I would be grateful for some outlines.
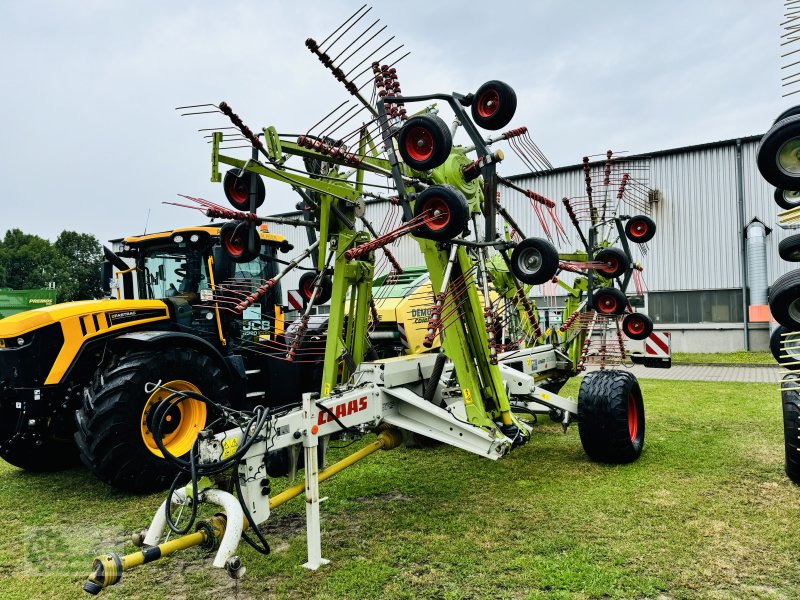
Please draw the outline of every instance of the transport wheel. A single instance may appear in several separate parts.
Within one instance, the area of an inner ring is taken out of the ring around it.
[[[776,361],[780,364],[789,366],[800,364],[800,331],[791,331],[783,326],[778,326],[770,337],[770,350]]]
[[[249,225],[243,222],[228,222],[222,226],[220,233],[220,237],[223,248],[232,261],[238,263],[244,263],[252,261],[258,256],[258,252],[251,252],[248,248]]]
[[[615,278],[624,274],[630,268],[630,262],[624,251],[618,248],[606,248],[599,251],[594,257],[594,261],[605,263],[605,266],[595,269],[604,276],[610,278]]]
[[[800,191],[800,115],[794,115],[777,122],[761,139],[757,152],[757,165],[764,179],[776,187],[785,190]]]
[[[97,377],[82,408],[76,412],[77,430],[75,437],[83,463],[102,481],[118,489],[133,493],[148,493],[166,488],[175,479],[176,467],[165,460],[155,441],[153,433],[155,409],[171,394],[165,390],[157,390],[149,394],[145,391],[145,384],[161,381],[163,386],[173,390],[201,392],[215,402],[227,405],[230,388],[223,370],[208,356],[189,348],[171,348],[129,353],[115,357],[110,366]],[[178,457],[186,457],[198,432],[217,418],[216,411],[201,400],[189,399],[177,404],[166,413],[161,431],[163,444],[169,452]]]
[[[496,130],[506,126],[514,116],[517,104],[517,98],[513,88],[501,81],[494,80],[483,84],[475,94],[471,106],[471,112],[473,120],[479,127],[490,130]]]
[[[446,161],[452,148],[452,138],[450,130],[444,121],[437,116],[428,114],[411,117],[401,128],[398,138],[399,151],[404,162],[413,169],[423,171],[434,169]]]
[[[630,218],[626,224],[625,229],[626,236],[631,242],[638,243],[645,243],[651,240],[654,236],[656,232],[656,224],[651,218],[645,215],[638,215]]]
[[[251,183],[255,178],[256,184],[256,208],[260,207],[263,203],[265,199],[265,186],[261,177],[257,174],[250,171],[244,171],[236,168],[227,171],[223,179],[223,188],[225,195],[229,202],[236,210],[250,212],[250,197]]]
[[[795,483],[800,484],[800,397],[797,390],[789,389],[781,391],[784,432],[785,462],[785,471],[788,477]],[[794,375],[790,375],[785,378],[794,381]]]
[[[616,464],[631,463],[640,457],[643,448],[645,432],[645,415],[642,394],[637,379],[631,374],[624,371],[607,370],[592,372],[586,375],[580,385],[578,403],[578,430],[582,445],[589,458],[595,461]]]
[[[787,109],[784,111],[774,120],[773,125],[789,117],[794,116],[800,114],[800,105],[798,105]]]
[[[780,241],[779,244],[778,249],[780,257],[785,261],[790,262],[800,262],[800,234],[794,234]]]
[[[14,405],[4,401],[0,406],[0,458],[16,467],[35,472],[45,472],[62,470],[78,464],[78,454],[71,436],[74,430],[73,422],[64,423],[57,419],[52,422],[49,429],[40,437],[33,437],[31,433],[17,435],[17,420],[25,417]]]
[[[780,324],[790,329],[800,329],[800,269],[785,274],[777,279],[770,288],[768,302],[773,318]]]
[[[310,271],[305,273],[300,277],[298,287],[300,292],[306,301],[310,301],[312,296],[315,282],[319,274],[315,272]],[[332,293],[332,283],[330,274],[326,273],[322,278],[319,292],[313,304],[320,305],[330,300]]]
[[[649,317],[640,313],[630,313],[623,318],[622,325],[623,333],[629,338],[633,340],[643,340],[648,338],[653,331],[653,323]]]
[[[598,288],[593,294],[593,309],[599,313],[606,315],[620,315],[624,313],[628,305],[627,298],[623,292],[615,288]]]
[[[424,217],[423,223],[415,228],[413,234],[418,237],[438,241],[448,241],[458,236],[466,229],[469,218],[469,208],[466,200],[461,192],[453,186],[447,185],[433,185],[426,189],[417,196],[414,208],[414,217]]]
[[[535,285],[541,284],[551,280],[558,270],[559,264],[559,257],[557,249],[547,240],[532,237],[522,240],[512,251],[510,262],[512,272],[518,280],[526,284]]]
[[[780,189],[776,188],[774,195],[775,203],[781,208],[785,210],[789,210],[800,206],[800,192]]]

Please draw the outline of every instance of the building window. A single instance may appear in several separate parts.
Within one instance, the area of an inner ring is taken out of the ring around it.
[[[651,292],[648,296],[648,312],[655,323],[739,323],[743,322],[742,299],[742,289],[726,290],[685,291],[677,292]]]

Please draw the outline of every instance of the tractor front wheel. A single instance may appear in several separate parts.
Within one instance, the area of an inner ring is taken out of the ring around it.
[[[209,356],[189,348],[171,348],[129,353],[114,357],[110,366],[97,377],[82,408],[76,412],[77,430],[75,437],[84,464],[102,481],[125,492],[148,493],[166,488],[176,476],[176,467],[166,460],[156,444],[154,436],[156,408],[175,391],[199,392],[215,402],[226,405],[230,390],[225,373]],[[218,417],[215,410],[200,399],[186,399],[170,407],[161,422],[161,440],[169,453],[180,458],[186,458],[198,433]],[[161,388],[148,393],[144,386],[161,382]]]
[[[638,459],[643,449],[645,430],[645,415],[642,395],[638,381],[633,375],[624,371],[606,370],[591,372],[585,376],[580,386],[578,402],[578,430],[582,445],[589,458],[595,461],[614,464],[623,464],[632,462]]]

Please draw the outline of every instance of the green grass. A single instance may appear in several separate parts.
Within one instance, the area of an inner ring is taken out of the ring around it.
[[[776,365],[775,359],[769,351],[748,352],[740,351],[741,352],[719,353],[672,353],[673,363],[718,363],[741,364],[759,364]]]
[[[244,547],[240,551],[248,572],[238,584],[210,566],[211,558],[196,548],[124,574],[120,585],[102,592],[106,598],[558,598],[794,598],[800,585],[798,524],[800,520],[800,490],[784,477],[779,393],[775,385],[642,381],[648,418],[645,450],[639,462],[624,466],[605,466],[587,461],[574,426],[565,434],[551,423],[539,425],[531,442],[497,463],[445,447],[429,450],[400,449],[379,453],[323,484],[323,555],[333,562],[316,572],[306,571],[302,500],[276,510],[266,530],[274,552],[265,558]],[[80,588],[95,554],[110,550],[121,553],[135,550],[125,539],[146,525],[162,496],[125,497],[96,482],[82,469],[49,476],[27,474],[5,465],[0,468],[0,515],[3,525],[0,541],[0,598],[85,598]],[[567,392],[577,394],[577,382],[571,382]]]

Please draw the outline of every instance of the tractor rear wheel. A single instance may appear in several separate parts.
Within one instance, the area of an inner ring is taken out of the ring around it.
[[[76,412],[77,430],[75,437],[84,464],[102,481],[126,492],[147,493],[165,489],[176,476],[175,467],[165,459],[155,442],[153,416],[158,405],[172,394],[163,388],[148,394],[144,384],[161,382],[162,386],[171,390],[200,392],[217,403],[227,404],[230,388],[223,370],[208,356],[194,349],[171,348],[128,353],[114,358],[109,367],[99,374],[82,408]],[[186,457],[198,433],[217,417],[216,412],[202,400],[188,399],[174,405],[165,415],[161,431],[161,439],[168,452],[178,457]]]
[[[580,385],[578,404],[578,430],[582,445],[589,458],[595,461],[616,464],[630,463],[638,459],[643,449],[645,430],[645,415],[642,394],[637,379],[631,374],[624,371],[607,370],[592,372],[586,375]]]
[[[800,397],[797,390],[791,389],[781,391],[783,413],[785,457],[785,471],[788,477],[794,482],[800,484]],[[790,375],[789,377],[793,382],[794,376]]]

